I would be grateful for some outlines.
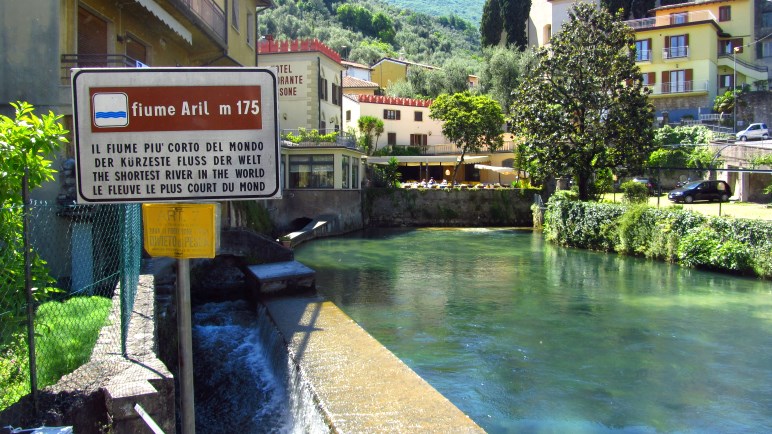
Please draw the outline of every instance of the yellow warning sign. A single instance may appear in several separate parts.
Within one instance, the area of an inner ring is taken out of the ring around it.
[[[219,204],[183,204],[147,203],[142,205],[145,250],[152,256],[166,256],[179,259],[200,258],[215,258],[219,237],[218,223],[217,221]]]

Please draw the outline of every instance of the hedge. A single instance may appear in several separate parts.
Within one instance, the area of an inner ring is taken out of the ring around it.
[[[629,205],[573,201],[564,196],[557,196],[548,202],[545,216],[544,233],[547,240],[565,246],[619,253],[657,259],[697,268],[772,278],[772,221],[740,219],[726,217],[711,217],[677,208],[660,209],[644,205]]]

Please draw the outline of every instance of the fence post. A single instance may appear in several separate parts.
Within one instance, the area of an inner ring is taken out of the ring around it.
[[[22,180],[23,218],[23,247],[24,251],[23,256],[25,272],[25,287],[27,306],[27,332],[29,355],[30,384],[35,416],[37,417],[39,404],[38,399],[35,346],[34,333],[34,317],[35,313],[34,304],[34,298],[32,292],[32,283],[30,257],[29,228],[29,169],[25,167],[24,175]]]

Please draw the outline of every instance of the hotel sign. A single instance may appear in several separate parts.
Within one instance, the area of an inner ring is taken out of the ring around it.
[[[75,69],[72,77],[76,152],[76,172],[78,203],[155,202],[214,200],[236,200],[280,197],[279,168],[280,157],[277,112],[277,79],[273,70],[258,68],[167,68],[111,69]]]

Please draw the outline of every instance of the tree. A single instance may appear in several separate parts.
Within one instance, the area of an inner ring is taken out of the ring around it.
[[[527,22],[531,7],[531,0],[500,0],[501,14],[504,30],[506,30],[506,40],[507,46],[514,47],[520,50],[524,50],[528,45],[528,39],[526,29]]]
[[[372,155],[377,149],[377,141],[379,137],[384,131],[384,124],[382,120],[372,116],[361,116],[358,120],[357,124],[362,136],[363,143],[362,144],[367,155]]]
[[[45,157],[57,151],[63,143],[67,142],[66,131],[59,122],[62,117],[50,113],[39,117],[35,115],[33,106],[25,102],[11,103],[15,110],[15,119],[0,115],[0,204],[3,210],[0,214],[0,244],[5,252],[3,256],[3,273],[0,277],[0,330],[6,329],[6,322],[15,322],[26,304],[25,285],[23,234],[23,206],[22,186],[26,171],[29,190],[42,186],[44,182],[53,180],[54,169]],[[38,302],[57,290],[51,286],[56,282],[48,273],[46,262],[35,253],[31,252],[32,285],[37,289],[33,294]]]
[[[502,134],[502,125],[504,121],[500,105],[487,95],[473,95],[468,92],[439,95],[430,106],[430,118],[443,120],[442,133],[461,150],[461,155],[454,168],[452,182],[456,183],[456,176],[459,165],[463,163],[466,153],[479,153],[485,145],[491,151],[495,151],[503,145]]]
[[[635,64],[633,31],[620,21],[620,16],[612,17],[608,12],[581,3],[574,6],[562,31],[552,38],[551,47],[539,49],[534,71],[516,88],[513,121],[514,133],[523,139],[521,150],[534,165],[535,174],[542,177],[568,175],[576,177],[581,200],[590,198],[593,173],[602,168],[625,171],[637,171],[641,169],[652,149],[653,110],[647,99],[648,91],[643,86],[641,72]]]
[[[732,115],[734,111],[735,98],[738,102],[738,107],[745,107],[746,105],[742,100],[742,96],[746,93],[750,91],[750,86],[746,84],[744,85],[735,87],[734,91],[730,90],[726,91],[723,95],[717,95],[714,100],[714,111],[719,113]]]
[[[498,101],[508,116],[514,100],[512,89],[516,88],[521,80],[532,68],[533,56],[531,51],[519,51],[505,47],[492,47],[484,51],[486,62],[482,71],[481,82],[483,91]]]
[[[483,47],[495,46],[499,44],[501,39],[503,28],[503,22],[501,14],[500,0],[486,0],[483,10],[480,26],[481,42]]]

